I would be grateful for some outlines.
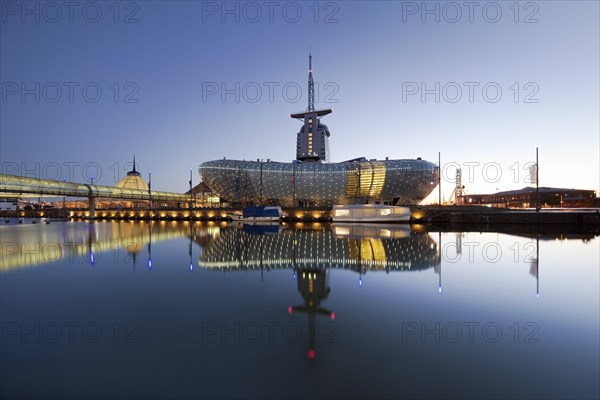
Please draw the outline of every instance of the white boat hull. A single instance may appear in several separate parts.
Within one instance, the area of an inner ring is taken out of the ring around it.
[[[394,222],[410,222],[410,214],[406,216],[395,216],[391,218],[383,218],[379,217],[367,218],[333,218],[333,222],[371,222],[375,223]]]
[[[375,223],[398,222],[409,222],[411,215],[410,208],[406,207],[378,205],[367,204],[365,205],[334,205],[332,218],[333,222],[371,222]]]

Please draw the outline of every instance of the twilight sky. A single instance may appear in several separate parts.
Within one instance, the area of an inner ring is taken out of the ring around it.
[[[419,157],[436,163],[440,150],[444,169],[444,197],[452,191],[455,167],[461,165],[467,193],[483,193],[527,187],[528,163],[535,161],[535,147],[539,147],[540,185],[600,190],[599,1],[476,2],[393,2],[389,1],[279,2],[136,1],[132,2],[16,2],[0,1],[0,156],[3,173],[85,182],[94,174],[94,182],[113,186],[129,169],[133,153],[146,180],[151,169],[153,190],[186,191],[190,168],[197,184],[199,163],[217,158],[291,160],[295,157],[295,136],[301,124],[288,115],[307,108],[307,55],[311,48],[319,108],[333,107],[334,113],[322,119],[331,130],[330,146],[333,162],[357,157],[398,159]]]

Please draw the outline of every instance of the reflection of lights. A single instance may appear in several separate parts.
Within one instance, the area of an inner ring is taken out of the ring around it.
[[[330,316],[333,321],[335,318],[335,313],[333,312],[331,312]]]
[[[438,293],[440,293],[441,295],[442,291],[442,287],[440,286],[438,286]]]
[[[351,233],[350,232],[349,228],[343,227],[335,227],[335,233],[338,235],[343,236],[347,236]]]
[[[193,265],[194,264],[190,263],[189,268],[190,272],[193,271]]]
[[[539,299],[540,298],[540,294],[538,291],[536,294],[536,299]]]
[[[362,279],[359,279],[358,285],[360,286],[358,287],[362,287],[363,281],[362,283]]]
[[[292,314],[292,310],[293,311],[291,306],[289,306],[288,309],[288,313],[291,314]]]
[[[314,359],[315,357],[315,350],[313,349],[309,349],[308,352],[308,358],[310,359]]]
[[[95,263],[94,259],[94,255],[93,252],[90,252],[90,261],[93,267],[94,261]]]
[[[293,279],[296,280],[297,276],[295,270],[293,274]]]
[[[152,263],[151,259],[148,259],[148,269],[152,269]]]

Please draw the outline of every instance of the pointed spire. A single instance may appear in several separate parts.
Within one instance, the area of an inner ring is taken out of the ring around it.
[[[312,72],[312,57],[310,49],[309,50],[309,64],[308,91],[308,106],[307,110],[308,112],[313,111],[315,111],[314,104],[314,84]]]
[[[133,156],[133,172],[137,172],[136,169],[136,167],[135,154]]]

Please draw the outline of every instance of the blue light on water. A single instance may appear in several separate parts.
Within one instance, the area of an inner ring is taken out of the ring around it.
[[[152,269],[152,263],[151,259],[148,259],[148,269]]]
[[[293,274],[293,279],[296,280],[297,276],[295,270]]]
[[[441,295],[442,291],[442,287],[440,286],[438,286],[438,293],[440,293]]]
[[[190,263],[189,268],[190,272],[193,271],[193,265],[194,264]]]
[[[358,285],[360,286],[358,287],[362,287],[363,281],[362,283],[362,279],[359,279]]]

